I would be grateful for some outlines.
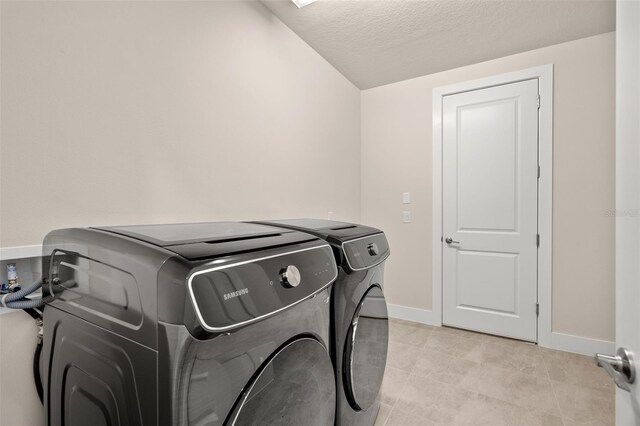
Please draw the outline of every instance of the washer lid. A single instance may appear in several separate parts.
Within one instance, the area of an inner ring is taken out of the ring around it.
[[[227,222],[211,222],[207,223],[189,223],[108,227],[94,228],[122,235],[164,248],[191,260],[206,259],[241,252],[245,252],[314,240],[312,236],[296,231],[249,223]]]

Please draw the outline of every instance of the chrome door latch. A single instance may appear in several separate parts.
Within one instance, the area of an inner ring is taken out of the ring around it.
[[[604,368],[614,381],[617,387],[626,391],[631,391],[630,385],[634,383],[636,374],[635,373],[635,369],[634,360],[630,351],[626,348],[620,347],[617,351],[615,356],[600,354],[599,353],[595,354],[594,359],[598,366]]]
[[[447,237],[446,239],[445,237],[445,242],[448,244],[452,244],[452,243],[456,244],[460,244],[460,242],[458,241],[453,240],[451,237]]]

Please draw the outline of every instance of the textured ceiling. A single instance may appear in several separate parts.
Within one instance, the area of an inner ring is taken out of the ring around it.
[[[615,0],[556,0],[552,1],[524,0],[321,0],[299,9],[289,0],[262,0],[263,4],[358,87],[365,89],[555,44],[615,30]]]

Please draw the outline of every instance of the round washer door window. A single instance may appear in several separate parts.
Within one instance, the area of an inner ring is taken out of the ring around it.
[[[388,343],[388,317],[386,303],[381,288],[376,285],[370,287],[360,303],[352,320],[345,346],[344,361],[345,384],[350,402],[356,410],[366,410],[374,403],[381,387],[386,363]]]
[[[225,424],[238,426],[251,425],[302,425],[333,426],[335,417],[335,378],[330,357],[325,347],[314,338],[302,337],[284,346],[262,365],[257,374],[239,398]]]

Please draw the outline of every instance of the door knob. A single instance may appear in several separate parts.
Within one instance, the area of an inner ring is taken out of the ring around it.
[[[448,244],[453,244],[451,243],[460,244],[460,242],[458,241],[453,240],[451,237],[447,237],[446,239],[445,237],[445,242]]]
[[[594,357],[596,364],[600,367],[604,368],[607,373],[612,377],[617,387],[630,392],[631,388],[630,385],[634,383],[635,379],[635,367],[633,358],[631,353],[627,348],[619,347],[615,356],[607,355],[596,353]]]

